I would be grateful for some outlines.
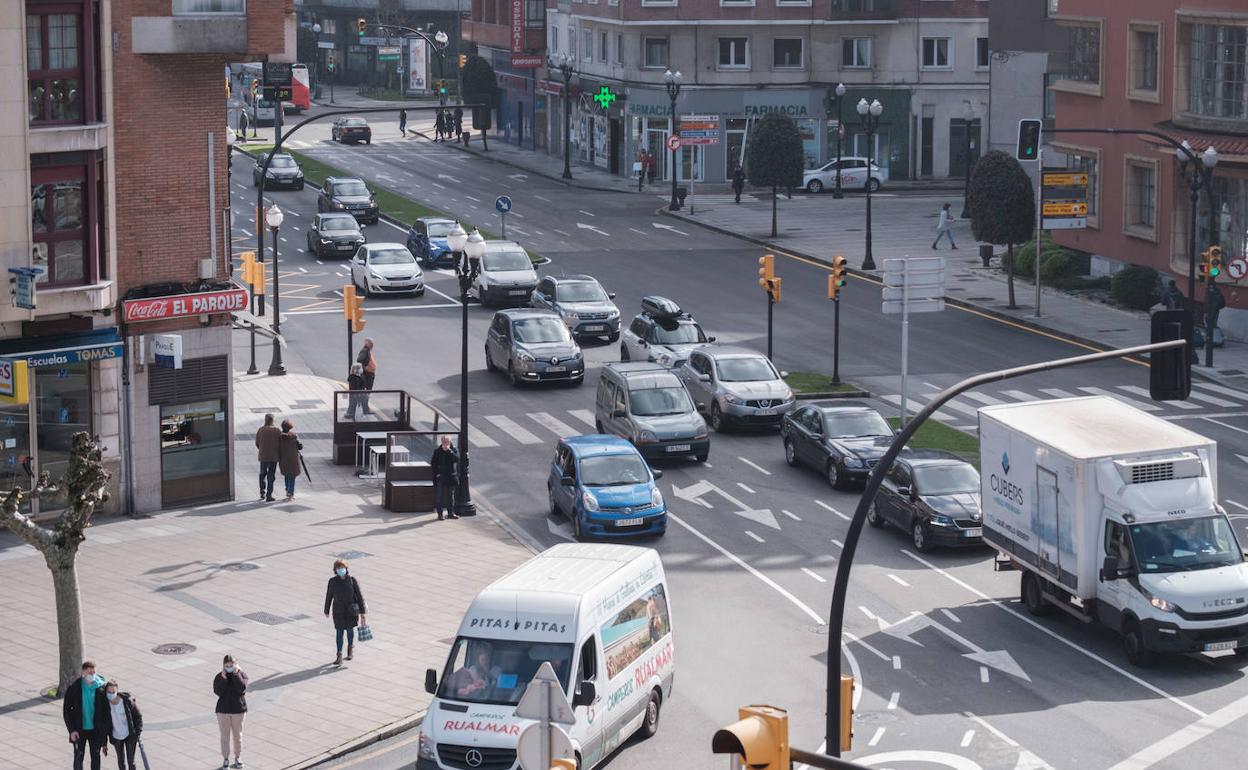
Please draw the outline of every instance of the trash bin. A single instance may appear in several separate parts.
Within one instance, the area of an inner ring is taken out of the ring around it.
[[[676,188],[677,200],[680,207],[685,206],[685,200],[688,194],[688,187],[681,186]]]
[[[984,267],[986,268],[990,266],[990,262],[993,255],[993,248],[991,244],[981,244],[979,247],[979,255]]]

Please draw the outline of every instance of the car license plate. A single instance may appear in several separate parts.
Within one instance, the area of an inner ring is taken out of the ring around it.
[[[1207,643],[1203,645],[1203,651],[1215,651],[1236,649],[1238,645],[1237,640],[1231,640],[1229,641]]]
[[[526,291],[522,289],[512,289],[514,290],[509,290],[508,294],[512,296],[520,296],[526,294]]]
[[[585,332],[592,332],[603,331],[607,328],[602,325],[587,325],[583,327]]]
[[[546,370],[549,373],[561,373],[567,371],[567,367],[561,366],[548,366]]]
[[[757,409],[757,415],[762,416],[773,416],[777,414],[776,410],[772,409]]]
[[[978,527],[974,528],[969,528],[963,531],[963,536],[967,538],[982,537],[983,531],[982,527]]]
[[[666,452],[686,452],[690,451],[691,447],[689,444],[674,444],[666,447]]]
[[[641,518],[628,518],[624,519],[619,519],[615,521],[615,526],[621,527],[641,525],[645,521]]]

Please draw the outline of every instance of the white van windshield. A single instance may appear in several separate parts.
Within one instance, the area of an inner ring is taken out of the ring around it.
[[[464,702],[503,705],[516,705],[543,661],[549,661],[566,692],[572,654],[572,645],[515,640],[480,639],[459,636],[452,650],[438,690],[439,698]]]

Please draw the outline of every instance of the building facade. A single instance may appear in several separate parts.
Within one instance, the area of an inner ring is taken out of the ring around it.
[[[1067,37],[1068,58],[1063,78],[1055,81],[1057,128],[1109,127],[1150,129],[1189,143],[1199,155],[1212,146],[1219,155],[1211,189],[1202,192],[1195,211],[1197,251],[1219,243],[1228,259],[1248,259],[1248,6],[1231,0],[1143,0],[1129,5],[1107,0],[1062,0],[1056,20]],[[1069,166],[1091,172],[1089,228],[1055,233],[1057,242],[1094,253],[1108,270],[1125,263],[1148,265],[1177,280],[1186,295],[1192,214],[1189,189],[1172,146],[1140,135],[1058,134],[1051,145],[1066,154]],[[1248,285],[1225,274],[1219,281],[1227,305],[1218,324],[1230,339],[1248,340]],[[1195,299],[1204,301],[1203,284]]]
[[[1053,128],[1055,118],[1055,93],[1049,86],[1061,77],[1068,54],[1067,50],[1068,36],[1052,16],[1053,0],[1016,0],[1006,3],[988,3],[989,31],[989,97],[988,148],[1014,154],[1016,147],[1019,120],[1042,119],[1045,128]]]

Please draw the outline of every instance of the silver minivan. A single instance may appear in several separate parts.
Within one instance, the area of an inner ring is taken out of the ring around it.
[[[603,369],[596,394],[595,409],[595,424],[599,433],[613,434],[630,440],[647,460],[665,457],[692,456],[699,462],[705,462],[709,454],[709,437],[707,424],[680,379],[669,370],[657,364],[648,362],[608,363]]]
[[[776,427],[795,404],[794,393],[768,358],[762,354],[745,348],[725,346],[702,346],[692,351],[687,360],[673,371],[681,378],[690,394],[709,418],[710,423],[717,432],[729,427],[750,425]]]
[[[518,243],[511,241],[486,241],[484,254],[481,258],[480,271],[474,283],[475,294],[482,305],[528,305],[532,293],[538,282],[538,278],[528,254]]]

